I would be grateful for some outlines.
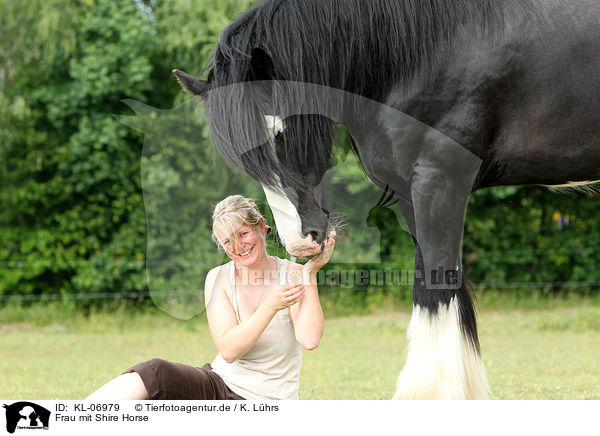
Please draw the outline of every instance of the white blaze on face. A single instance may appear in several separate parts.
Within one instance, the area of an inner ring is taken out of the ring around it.
[[[320,252],[320,247],[317,243],[313,241],[311,236],[302,237],[302,224],[301,219],[294,205],[286,196],[271,189],[263,186],[266,197],[274,216],[276,226],[280,237],[286,249],[292,256],[301,257],[317,254]],[[281,118],[276,116],[267,115],[265,118],[267,128],[272,139],[280,132],[284,130],[283,122]],[[274,147],[274,141],[270,142]]]
[[[278,233],[287,251],[292,255],[298,257],[303,257],[320,253],[320,246],[314,241],[310,235],[302,238],[302,226],[301,219],[293,203],[285,196],[267,187],[263,187],[266,197],[273,214]]]
[[[295,207],[288,198],[268,188],[263,186],[266,197],[274,216],[276,226],[279,234],[282,239],[284,246],[287,246],[289,241],[301,238],[301,219]]]
[[[270,135],[271,133],[272,139],[278,133],[283,131],[283,122],[281,118],[277,116],[266,115],[265,117],[266,125],[269,130]]]

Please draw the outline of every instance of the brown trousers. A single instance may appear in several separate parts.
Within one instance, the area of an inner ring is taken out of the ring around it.
[[[231,391],[220,376],[214,372],[208,363],[201,367],[195,367],[162,359],[154,358],[131,367],[124,373],[135,372],[139,374],[148,392],[150,400],[243,400],[245,399]]]

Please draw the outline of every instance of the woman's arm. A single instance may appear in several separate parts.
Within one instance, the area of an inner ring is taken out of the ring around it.
[[[335,243],[335,233],[332,233],[327,241],[326,246],[322,253],[312,259],[303,266],[298,264],[290,264],[293,273],[300,275],[301,281],[305,286],[305,293],[298,304],[291,308],[292,317],[294,325],[296,340],[306,349],[311,350],[317,348],[324,331],[324,318],[319,299],[317,283],[317,273],[330,259]]]
[[[227,362],[231,363],[243,356],[252,348],[269,323],[278,311],[295,303],[302,297],[304,290],[304,285],[296,284],[277,290],[246,320],[238,324],[234,310],[225,291],[226,277],[221,268],[215,268],[207,274],[205,286],[205,301],[209,328],[214,342],[220,354]]]

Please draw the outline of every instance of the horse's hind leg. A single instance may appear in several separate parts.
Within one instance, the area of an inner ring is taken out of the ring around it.
[[[408,331],[408,352],[406,364],[399,376],[394,399],[486,399],[488,394],[487,376],[480,356],[475,313],[471,297],[462,274],[460,255],[465,210],[471,187],[468,172],[464,174],[468,179],[453,180],[448,173],[437,168],[417,166],[416,175],[411,184],[412,211],[404,204],[403,213],[414,216],[406,221],[412,224],[411,228],[417,249],[413,295],[413,312]]]

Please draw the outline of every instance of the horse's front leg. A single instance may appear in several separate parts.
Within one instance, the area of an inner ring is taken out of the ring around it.
[[[461,266],[461,244],[467,200],[470,194],[472,175],[446,171],[426,166],[416,166],[416,173],[410,188],[414,218],[412,232],[416,243],[415,278],[413,293],[413,313],[408,329],[408,353],[405,366],[400,374],[394,399],[486,399],[489,391],[485,369],[481,360],[474,307]]]

